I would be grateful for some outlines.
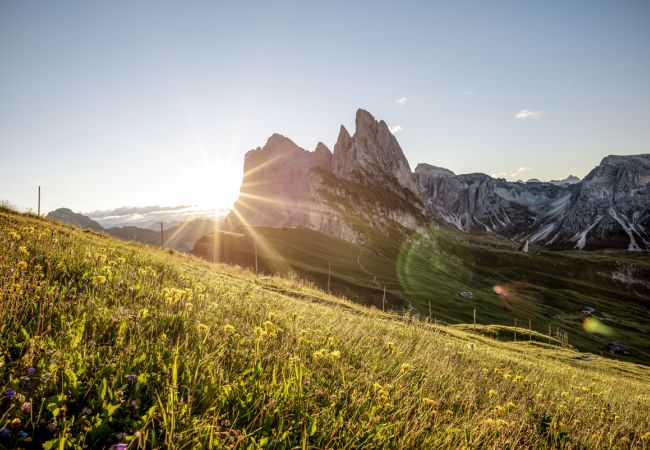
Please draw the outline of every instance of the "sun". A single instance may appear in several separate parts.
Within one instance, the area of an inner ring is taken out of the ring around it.
[[[189,164],[178,168],[181,174],[177,181],[178,187],[184,191],[184,196],[191,203],[201,210],[212,210],[216,211],[232,208],[239,195],[239,190],[243,176],[241,167],[229,157],[209,156],[204,153],[200,159],[194,160]]]

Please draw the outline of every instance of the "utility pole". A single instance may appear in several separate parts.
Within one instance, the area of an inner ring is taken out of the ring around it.
[[[385,302],[386,290],[385,285],[383,289],[382,306],[382,311],[385,311]]]
[[[328,266],[328,274],[327,289],[328,293],[331,293],[330,289],[331,273],[331,261],[329,261]]]
[[[256,276],[258,273],[258,250],[257,241],[254,236],[255,242],[254,240],[255,248],[255,270]]]
[[[163,227],[163,223],[161,220],[160,224],[160,228],[161,244],[161,248],[164,248],[164,236]]]
[[[432,315],[431,302],[429,299],[429,305],[428,303],[429,309],[429,322],[431,322]]]
[[[41,196],[41,188],[42,187],[38,186],[38,207],[37,212],[38,210],[38,215],[40,218],[40,214]]]
[[[551,325],[549,322],[549,326],[548,339],[550,345],[551,342],[551,335],[552,331],[551,329]]]
[[[473,311],[473,327],[475,330],[476,326],[476,308],[474,308]]]
[[[516,343],[517,337],[517,320],[515,317],[514,322],[514,340]]]

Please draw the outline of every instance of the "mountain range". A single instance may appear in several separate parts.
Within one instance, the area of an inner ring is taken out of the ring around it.
[[[353,136],[342,125],[333,152],[320,142],[312,152],[301,148],[288,138],[278,134],[272,135],[263,147],[246,152],[244,163],[244,175],[238,200],[226,220],[226,227],[234,230],[249,226],[285,227],[305,227],[354,243],[364,243],[367,225],[388,236],[398,238],[433,227],[453,227],[467,233],[489,233],[522,242],[528,241],[558,249],[583,249],[616,248],[634,251],[650,249],[650,154],[627,156],[607,156],[582,181],[573,176],[564,180],[512,182],[478,173],[456,175],[448,169],[420,163],[412,170],[398,142],[384,121],[378,121],[367,111],[359,109],[356,114]]]
[[[99,232],[105,232],[122,240],[142,242],[152,245],[160,245],[161,241],[160,230],[131,226],[118,226],[105,228],[96,221],[83,214],[74,212],[67,208],[60,208],[48,213],[47,217],[54,220],[76,226],[83,229],[87,229]],[[215,220],[205,218],[190,220],[164,229],[163,235],[165,247],[171,248],[183,252],[190,252],[199,238],[220,228],[222,224]]]

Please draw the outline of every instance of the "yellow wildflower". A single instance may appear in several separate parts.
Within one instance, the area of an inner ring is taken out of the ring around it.
[[[18,262],[17,265],[18,270],[21,271],[25,270],[27,268],[27,264],[26,262],[21,260],[21,261]]]
[[[341,355],[341,352],[337,350],[336,351],[332,351],[330,354],[330,357],[333,359],[340,359]]]
[[[24,256],[28,256],[29,254],[28,250],[27,250],[26,246],[22,245],[19,248],[19,253]]]
[[[424,404],[428,405],[432,405],[435,404],[435,401],[427,397],[424,397],[422,400]]]
[[[207,333],[209,329],[210,328],[206,325],[207,324],[199,323],[196,328],[201,333]]]
[[[235,330],[234,326],[230,324],[225,324],[223,328],[225,333],[230,334],[232,334]]]
[[[93,275],[92,282],[93,284],[98,285],[106,283],[106,277],[102,275],[95,275],[94,277]]]
[[[491,389],[488,391],[488,395],[489,397],[493,397],[498,393],[495,390]]]
[[[512,402],[508,402],[506,406],[508,410],[512,410],[516,409],[516,404]]]
[[[402,363],[401,367],[400,368],[401,372],[408,372],[413,369],[413,366],[410,364],[406,363]]]

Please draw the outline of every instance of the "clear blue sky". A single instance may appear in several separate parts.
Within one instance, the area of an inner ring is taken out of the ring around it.
[[[446,167],[458,173],[481,172],[515,178],[563,178],[570,174],[582,177],[606,155],[650,153],[650,1],[366,2],[49,2],[1,1],[0,6],[0,177],[0,197],[24,207],[33,205],[31,184],[43,184],[46,211],[63,204],[81,212],[127,206],[197,204],[203,206],[230,206],[237,192],[244,152],[262,144],[272,132],[282,133],[309,150],[320,140],[332,148],[341,122],[353,131],[354,112],[361,106],[400,130],[395,132],[413,168],[419,161]]]

